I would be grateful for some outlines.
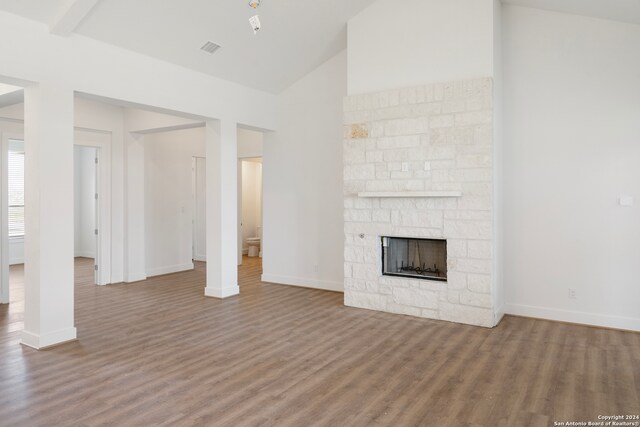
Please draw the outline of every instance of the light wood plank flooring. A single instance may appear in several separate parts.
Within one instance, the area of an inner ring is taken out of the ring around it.
[[[222,301],[203,297],[205,266],[198,262],[197,270],[154,278],[138,283],[100,287],[92,285],[91,261],[79,259],[76,263],[76,322],[80,340],[40,352],[18,345],[23,316],[20,267],[12,269],[14,303],[0,307],[0,426],[141,426],[164,425],[189,426],[308,426],[551,426],[554,420],[595,420],[598,414],[640,414],[640,334],[513,317],[508,317],[494,330],[343,307],[342,294],[260,283],[260,260],[252,258],[240,268],[241,296]]]

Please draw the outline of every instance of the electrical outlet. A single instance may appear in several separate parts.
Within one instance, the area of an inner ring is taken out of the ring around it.
[[[314,267],[314,272],[317,273],[318,273],[319,269],[318,264],[314,264],[313,269]]]
[[[569,288],[568,293],[569,300],[570,299],[576,299],[576,290],[572,288]]]

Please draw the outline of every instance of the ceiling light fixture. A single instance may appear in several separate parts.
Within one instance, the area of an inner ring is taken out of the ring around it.
[[[261,26],[259,15],[254,15],[249,18],[249,22],[254,33],[255,35],[260,30]],[[261,0],[250,0],[248,4],[251,8],[255,10],[256,9],[260,6],[261,2]]]
[[[260,20],[258,15],[253,15],[249,20],[249,22],[255,34],[260,30],[261,26]]]

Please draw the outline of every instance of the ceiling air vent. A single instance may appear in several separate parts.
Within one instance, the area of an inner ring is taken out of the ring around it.
[[[210,41],[207,41],[201,48],[201,50],[211,54],[218,50],[221,46],[217,44]]]

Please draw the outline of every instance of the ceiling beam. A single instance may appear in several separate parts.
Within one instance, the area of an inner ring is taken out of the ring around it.
[[[69,0],[65,5],[57,16],[50,25],[50,33],[62,36],[67,36],[74,32],[91,11],[99,2],[101,0]]]

